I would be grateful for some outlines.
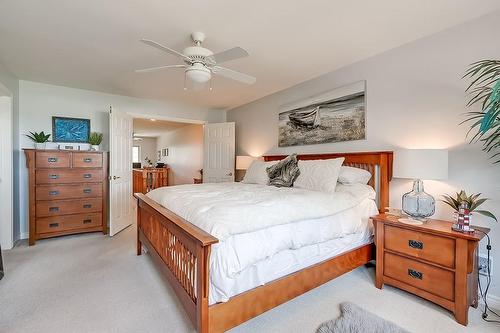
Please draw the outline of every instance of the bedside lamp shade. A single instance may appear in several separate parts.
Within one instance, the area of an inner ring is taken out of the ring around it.
[[[247,170],[250,165],[253,161],[257,159],[257,158],[250,156],[236,156],[236,170]]]
[[[430,180],[440,180],[448,178],[448,151],[439,149],[407,149],[396,151],[394,155],[394,167],[393,178],[402,178]]]

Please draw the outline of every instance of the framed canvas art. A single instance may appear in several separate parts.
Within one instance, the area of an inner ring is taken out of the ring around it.
[[[61,117],[54,116],[52,119],[52,137],[54,142],[65,142],[86,143],[88,142],[90,133],[90,119],[73,118]]]
[[[279,134],[278,143],[279,147],[328,143],[344,141],[362,140],[366,138],[366,124],[365,81],[360,81],[355,83],[335,89],[326,93],[298,102],[284,106],[279,114]]]

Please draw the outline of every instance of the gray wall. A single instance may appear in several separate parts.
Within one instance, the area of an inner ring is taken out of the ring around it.
[[[470,192],[480,192],[492,199],[482,206],[500,217],[500,165],[493,166],[478,145],[467,145],[465,139],[467,127],[458,125],[463,118],[466,101],[465,89],[467,84],[461,77],[469,63],[485,58],[500,59],[500,44],[497,39],[500,28],[499,12],[490,15],[408,44],[327,74],[229,111],[226,119],[236,123],[237,155],[259,155],[277,153],[306,152],[335,152],[389,150],[400,148],[445,148],[450,149],[449,179],[443,182],[426,181],[426,189],[436,197],[462,188]],[[361,141],[283,148],[277,148],[278,132],[278,113],[281,106],[360,80],[367,80],[367,140]],[[401,194],[410,188],[410,181],[393,180],[391,184],[391,205],[400,207]],[[500,248],[493,245],[494,275],[491,293],[500,297]],[[477,217],[474,222],[491,228],[492,244],[500,244],[500,225],[485,218]],[[438,203],[436,217],[451,219],[451,210]],[[485,252],[485,243],[480,246],[480,252]]]

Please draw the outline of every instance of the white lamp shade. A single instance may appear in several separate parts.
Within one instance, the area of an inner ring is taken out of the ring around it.
[[[406,149],[404,150],[395,151],[394,156],[393,169],[394,167],[393,176],[396,178],[403,178],[427,180],[440,180],[448,178],[448,151],[440,149]]]
[[[257,159],[256,157],[248,156],[236,156],[236,170],[247,170],[250,165],[253,161]]]

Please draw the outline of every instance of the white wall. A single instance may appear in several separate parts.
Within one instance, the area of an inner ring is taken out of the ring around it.
[[[4,86],[4,90],[4,95],[9,95],[12,99],[11,101],[12,113],[9,120],[11,129],[13,150],[12,155],[12,167],[13,171],[12,178],[12,186],[13,204],[12,208],[13,212],[13,231],[14,241],[18,240],[19,230],[19,221],[20,217],[19,212],[19,155],[19,139],[17,134],[19,126],[19,113],[18,109],[19,95],[19,80],[0,63],[0,85]],[[8,249],[5,245],[3,248]]]
[[[469,63],[486,58],[496,59],[500,58],[500,44],[497,39],[500,26],[497,13],[493,14],[411,43],[346,67],[229,111],[226,120],[236,122],[237,155],[246,154],[257,156],[266,154],[300,152],[336,152],[390,150],[398,148],[450,148],[449,178],[446,182],[426,181],[426,190],[436,197],[462,188],[470,192],[481,192],[491,200],[482,206],[500,217],[500,165],[493,166],[486,155],[480,151],[480,147],[467,145],[465,138],[467,126],[458,124],[464,117],[466,98],[464,91],[468,82],[461,79]],[[281,105],[291,103],[360,80],[367,80],[367,140],[361,141],[283,148],[278,148],[278,112]],[[479,217],[473,222],[492,228],[490,233],[493,245],[493,282],[490,290],[492,294],[500,296],[500,224],[486,218]],[[401,194],[410,189],[411,183],[405,180],[393,180],[391,186],[391,205],[401,207]],[[450,219],[451,211],[439,202],[436,217]],[[479,250],[485,252],[484,241]]]
[[[140,161],[142,165],[142,166],[146,166],[145,157],[148,157],[153,163],[154,164],[157,160],[157,138],[155,137],[143,137],[142,140],[134,141],[133,142],[133,146],[139,146],[140,148]]]
[[[200,178],[199,170],[203,168],[203,125],[188,125],[162,135],[157,140],[157,151],[168,147],[170,156],[162,157],[161,161],[167,163],[170,168],[169,177],[169,185],[192,184],[194,178]]]
[[[71,88],[27,81],[19,81],[19,128],[18,135],[21,147],[33,147],[33,143],[23,135],[30,131],[43,131],[51,133],[51,116],[59,116],[86,118],[91,120],[92,131],[103,132],[105,135],[103,141],[102,148],[107,150],[109,141],[108,134],[108,111],[110,105],[122,112],[145,115],[157,118],[166,117],[188,119],[211,122],[225,121],[225,112],[221,111],[190,107],[158,101],[142,99]],[[20,158],[20,205],[19,209],[20,215],[20,233],[23,238],[27,238],[28,214],[27,172],[23,153]]]

